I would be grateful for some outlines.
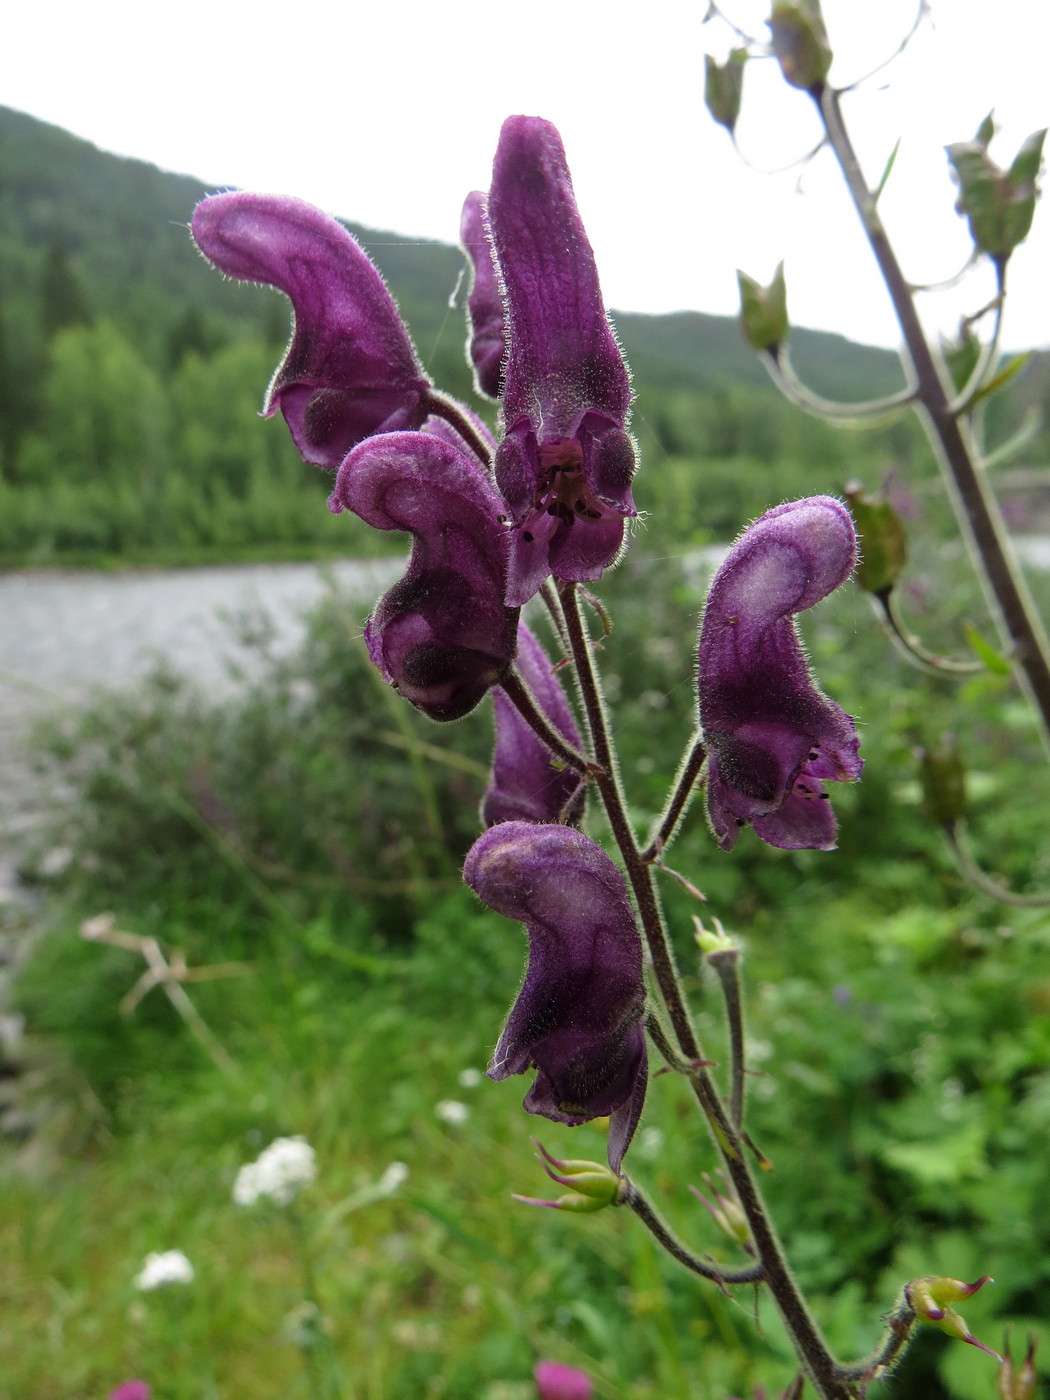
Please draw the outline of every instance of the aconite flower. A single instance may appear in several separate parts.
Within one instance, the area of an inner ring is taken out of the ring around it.
[[[376,529],[409,531],[414,540],[406,575],[380,600],[366,625],[365,638],[372,662],[406,699],[434,720],[449,721],[465,716],[507,671],[516,649],[518,610],[504,605],[508,532],[499,524],[500,500],[486,472],[446,437],[419,432],[382,434],[359,445],[342,463],[329,504],[334,511],[351,510]]]
[[[476,385],[480,392],[493,400],[499,397],[502,379],[502,366],[506,351],[503,304],[491,245],[484,219],[485,194],[474,190],[467,197],[462,211],[460,242],[471,263],[472,281],[467,304],[470,332],[468,355],[474,369]]]
[[[513,116],[503,124],[486,212],[504,295],[507,343],[502,402],[503,437],[495,458],[496,479],[506,501],[513,534],[507,602],[526,603],[550,573],[569,581],[596,580],[621,551],[626,518],[637,514],[630,492],[636,453],[625,427],[631,398],[629,375],[606,316],[593,255],[577,207],[560,137],[553,124],[536,117]]]
[[[191,232],[200,249],[217,268],[234,279],[272,285],[289,297],[294,311],[294,331],[290,346],[270,385],[264,404],[265,417],[280,409],[304,461],[335,470],[352,447],[373,433],[420,428],[426,419],[430,383],[417,358],[407,330],[379,272],[350,233],[332,217],[296,198],[236,192],[207,197],[194,212]]]
[[[774,847],[832,849],[838,827],[822,782],[856,780],[862,769],[854,720],[817,688],[797,634],[794,616],[825,598],[848,578],[856,563],[857,549],[853,521],[842,503],[825,495],[776,506],[744,531],[717,572],[705,608],[700,635],[698,675],[700,726],[708,752],[707,805],[711,826],[722,849],[733,847],[740,827],[749,822],[762,840]]]
[[[506,1022],[487,1073],[495,1081],[536,1068],[536,1078],[524,1101],[525,1110],[571,1126],[610,1115],[609,1164],[617,1172],[641,1114],[647,1078],[647,1055],[642,1020],[645,1002],[641,944],[622,873],[595,843],[571,827],[507,821],[485,831],[467,855],[463,878],[492,910],[524,923],[529,941],[528,962],[522,988]]]

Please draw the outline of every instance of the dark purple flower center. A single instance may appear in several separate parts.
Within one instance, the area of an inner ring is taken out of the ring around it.
[[[594,521],[613,513],[599,500],[586,477],[582,447],[576,439],[562,437],[543,442],[538,450],[539,480],[532,510],[522,523],[525,542],[549,539],[561,524],[571,526],[576,517]]]

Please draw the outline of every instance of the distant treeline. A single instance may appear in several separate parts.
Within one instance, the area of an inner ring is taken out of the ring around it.
[[[326,477],[301,463],[280,423],[262,424],[257,416],[262,394],[288,336],[288,307],[271,292],[224,282],[195,253],[184,225],[204,190],[197,181],[109,155],[56,129],[0,107],[0,564],[172,562],[365,551],[376,537],[325,511]],[[637,400],[634,425],[642,455],[636,496],[649,526],[674,543],[731,536],[746,519],[782,497],[840,488],[853,476],[873,487],[888,465],[908,463],[910,477],[933,478],[918,427],[906,417],[874,434],[844,434],[782,402],[728,319],[683,313],[664,317],[620,316],[617,324],[634,371]],[[386,275],[434,380],[460,397],[471,398],[462,303],[452,305],[463,261],[456,248],[356,229]],[[900,380],[894,357],[830,336],[799,332],[796,358],[822,390],[847,399],[885,391]]]

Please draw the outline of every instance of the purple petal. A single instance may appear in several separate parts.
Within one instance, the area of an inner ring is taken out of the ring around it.
[[[851,516],[841,503],[827,496],[782,505],[766,513],[743,533],[714,577],[701,628],[699,660],[700,723],[709,753],[707,787],[708,815],[722,849],[733,847],[739,827],[750,821],[759,837],[775,847],[830,849],[835,845],[836,822],[821,780],[849,780],[859,777],[862,766],[853,720],[816,687],[797,634],[793,615],[819,602],[848,578],[856,562],[856,538]]]
[[[405,577],[381,599],[366,626],[365,638],[373,662],[410,702],[434,719],[444,721],[461,718],[501,679],[515,654],[518,611],[504,606],[507,531],[499,522],[500,500],[486,472],[445,438],[423,433],[396,433],[374,437],[359,445],[343,462],[329,504],[334,511],[351,510],[375,528],[411,532],[414,544]]]
[[[520,539],[512,555],[509,601],[525,602],[549,571],[578,582],[596,579],[621,551],[624,518],[636,514],[630,489],[635,463],[634,447],[625,427],[631,396],[629,376],[605,313],[593,255],[577,210],[560,136],[551,124],[539,118],[511,117],[504,123],[495,161],[488,213],[494,249],[504,287],[508,343],[502,410],[505,438],[496,455],[496,476]]]
[[[526,1110],[572,1126],[600,1117],[620,1114],[618,1132],[610,1137],[609,1164],[617,1171],[638,1115],[646,1074],[646,1049],[642,1024],[645,999],[641,944],[622,873],[595,843],[567,826],[506,822],[485,831],[467,855],[463,878],[492,910],[525,923],[530,945],[524,984],[506,1022],[487,1074],[497,1081],[536,1067],[537,1077],[525,1100]]]
[[[581,776],[568,767],[554,767],[551,753],[498,686],[493,691],[496,732],[496,744],[491,775],[482,803],[482,819],[486,826],[513,820],[536,822],[578,821],[582,814],[585,792]],[[541,645],[524,623],[519,623],[516,665],[541,710],[573,748],[582,749],[582,743],[563,690]]]
[[[306,462],[334,469],[352,447],[374,433],[419,428],[425,419],[429,385],[396,307],[378,271],[352,236],[334,219],[306,203],[291,198],[231,192],[206,199],[195,210],[191,231],[200,249],[221,271],[236,279],[273,285],[288,296],[294,308],[294,335],[288,351],[269,388],[263,412],[269,417],[279,406],[301,454]]]
[[[493,399],[499,398],[502,381],[502,368],[506,350],[503,303],[499,291],[499,282],[493,252],[483,216],[486,196],[476,191],[468,195],[463,209],[461,223],[461,245],[470,260],[473,271],[472,284],[468,299],[468,310],[471,333],[468,345],[469,357],[474,367],[476,384],[479,392]]]

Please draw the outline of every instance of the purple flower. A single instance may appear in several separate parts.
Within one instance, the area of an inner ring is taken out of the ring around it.
[[[634,445],[625,428],[631,394],[628,373],[606,316],[591,248],[578,213],[561,141],[554,126],[540,118],[515,116],[504,122],[495,160],[487,217],[504,290],[508,344],[502,407],[503,436],[494,467],[514,528],[507,602],[521,605],[536,592],[550,572],[567,581],[595,580],[620,553],[625,517],[637,515],[630,488],[635,465]]]
[[[470,260],[473,272],[472,285],[468,300],[468,311],[471,333],[468,345],[468,354],[475,371],[476,386],[481,393],[495,399],[499,397],[502,378],[502,365],[506,350],[503,305],[499,289],[499,282],[491,245],[484,222],[485,195],[476,191],[468,195],[463,208],[461,223],[461,245]]]
[[[732,849],[740,827],[749,822],[765,843],[784,849],[833,849],[838,826],[821,782],[858,779],[862,768],[853,720],[815,686],[797,633],[793,616],[820,601],[849,578],[857,559],[856,535],[848,510],[836,499],[820,496],[781,505],[769,511],[742,533],[714,578],[704,613],[699,646],[699,713],[704,742],[708,750],[707,800],[710,823],[721,848]]]
[[[641,1114],[647,1078],[647,1056],[642,1021],[645,999],[640,938],[628,900],[624,877],[606,854],[587,837],[567,826],[507,821],[484,832],[468,853],[463,878],[492,910],[525,923],[530,944],[524,983],[507,1020],[487,1073],[495,1081],[536,1068],[537,1076],[524,1101],[526,1110],[572,1126],[610,1114],[609,1165],[617,1172]]]
[[[446,438],[422,433],[387,433],[360,444],[344,460],[329,502],[332,511],[351,510],[377,529],[410,531],[414,545],[406,574],[378,603],[366,626],[365,637],[371,660],[411,703],[435,720],[450,721],[466,715],[503,676],[515,654],[518,611],[504,605],[507,533],[499,524],[500,501],[487,473]]]
[[[481,817],[486,826],[513,820],[536,822],[578,821],[583,811],[586,790],[579,774],[565,765],[555,766],[549,750],[499,686],[493,690],[496,742],[491,774],[482,802]],[[582,750],[582,743],[563,690],[540,643],[522,621],[518,630],[517,668],[541,710],[572,747]]]
[[[110,1394],[109,1400],[150,1400],[151,1390],[150,1386],[142,1380],[134,1379],[125,1382],[117,1386]]]
[[[264,406],[265,417],[281,409],[297,447],[306,462],[334,469],[355,445],[374,433],[419,428],[425,420],[430,383],[418,361],[406,329],[381,276],[354,238],[334,219],[304,202],[289,198],[237,192],[210,197],[197,206],[191,227],[200,250],[223,272],[236,279],[273,285],[290,297],[294,311],[294,335],[284,360],[273,377]]]
[[[534,1377],[537,1389],[538,1400],[590,1400],[593,1393],[591,1382],[586,1374],[582,1371],[559,1362],[550,1360],[540,1360],[534,1368]]]

